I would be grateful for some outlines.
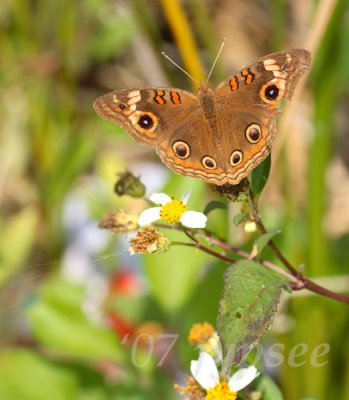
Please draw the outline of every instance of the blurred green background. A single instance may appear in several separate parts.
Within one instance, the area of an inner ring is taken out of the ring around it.
[[[149,193],[163,191],[179,198],[186,189],[194,189],[190,209],[203,210],[207,202],[218,197],[209,186],[198,180],[180,177],[165,169],[153,152],[132,141],[120,128],[98,117],[91,106],[95,98],[106,91],[143,85],[172,86],[193,90],[192,83],[160,54],[164,50],[198,79],[204,79],[225,36],[228,40],[210,82],[214,85],[242,66],[269,52],[296,47],[305,47],[314,53],[313,69],[279,123],[279,133],[272,156],[273,170],[261,200],[262,212],[267,229],[281,228],[283,232],[277,239],[279,246],[294,265],[304,265],[305,274],[319,279],[324,286],[344,293],[349,291],[349,22],[348,0],[303,1],[299,0],[190,0],[184,1],[38,0],[2,0],[0,4],[0,135],[1,232],[0,253],[0,400],[25,400],[176,399],[173,383],[181,382],[190,362],[197,354],[187,343],[188,331],[193,323],[207,321],[215,324],[225,264],[195,250],[177,247],[164,254],[141,257],[129,255],[126,235],[112,236],[96,227],[104,213],[121,208],[140,211],[147,205],[142,201],[113,195],[114,176],[126,168],[140,175]],[[349,399],[348,306],[303,292],[285,297],[271,332],[264,341],[265,349],[276,343],[283,345],[285,361],[277,368],[258,365],[279,384],[286,399]],[[210,214],[209,227],[236,245],[251,249],[251,237],[233,226],[232,219],[240,207],[236,204],[227,211],[216,210]],[[328,343],[331,351],[322,359],[324,366],[313,366],[310,353],[321,343]],[[292,347],[306,343],[307,353],[298,355],[299,367],[287,363]],[[163,358],[174,338],[176,343]]]

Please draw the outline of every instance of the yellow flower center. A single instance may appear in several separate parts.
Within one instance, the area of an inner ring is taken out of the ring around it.
[[[220,383],[213,388],[208,390],[205,399],[208,400],[235,400],[237,397],[237,393],[230,390],[230,389],[227,382],[223,381],[220,382]]]
[[[161,207],[160,214],[161,218],[169,223],[174,223],[179,221],[182,215],[186,210],[187,212],[187,206],[180,200],[172,199],[172,200]]]
[[[189,343],[193,345],[200,344],[206,344],[212,336],[214,332],[212,325],[206,322],[201,324],[199,323],[193,325],[190,331],[188,339]]]

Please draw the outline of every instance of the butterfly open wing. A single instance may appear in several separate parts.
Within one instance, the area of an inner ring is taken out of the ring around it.
[[[156,148],[157,153],[165,164],[177,173],[200,178],[215,185],[237,184],[268,155],[275,137],[276,129],[275,117],[279,114],[278,105],[280,99],[290,99],[298,81],[310,67],[311,57],[309,51],[296,49],[268,55],[249,65],[220,84],[215,91],[210,90],[205,83],[201,85],[198,96],[179,89],[155,88],[140,88],[111,92],[97,99],[94,106],[98,114],[124,127],[131,136],[140,143]]]

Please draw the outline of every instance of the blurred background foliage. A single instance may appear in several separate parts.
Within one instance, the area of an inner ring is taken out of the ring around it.
[[[176,399],[173,382],[180,382],[196,352],[187,345],[187,335],[192,323],[207,321],[215,324],[225,264],[193,249],[177,247],[164,254],[141,257],[128,255],[126,235],[112,236],[97,228],[98,220],[107,212],[121,208],[140,211],[147,205],[142,201],[113,195],[114,175],[127,168],[140,175],[149,192],[164,191],[179,198],[186,189],[194,189],[189,208],[203,210],[207,202],[218,197],[209,186],[200,181],[175,175],[163,166],[152,151],[135,143],[119,128],[97,117],[92,108],[93,99],[107,90],[129,88],[138,85],[173,86],[191,90],[193,83],[160,55],[164,50],[198,79],[204,79],[225,36],[228,40],[211,79],[213,85],[245,64],[269,52],[296,47],[309,48],[315,57],[309,78],[279,122],[279,133],[272,157],[272,173],[261,199],[262,212],[268,229],[280,228],[284,232],[275,240],[294,265],[304,264],[305,273],[333,290],[345,292],[349,289],[348,265],[349,257],[349,8],[347,0],[204,0],[129,0],[42,1],[26,0],[2,0],[0,4],[0,113],[1,125],[0,172],[1,194],[0,295],[0,400]],[[265,348],[275,343],[283,343],[285,362],[277,368],[263,369],[279,383],[286,399],[349,399],[348,331],[349,323],[347,306],[303,292],[285,297],[272,330],[264,342]],[[232,220],[240,206],[235,205],[226,210],[215,210],[210,214],[209,227],[235,244],[250,250],[252,237],[233,225]],[[321,367],[311,366],[310,353],[320,343],[329,343],[330,351]],[[306,343],[308,351],[298,357],[300,366],[292,367],[286,362],[290,351],[298,343]],[[178,335],[175,345],[161,361],[171,342],[165,334]]]

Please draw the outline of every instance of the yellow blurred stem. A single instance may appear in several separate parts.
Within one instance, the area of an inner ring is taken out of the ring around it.
[[[182,57],[185,68],[189,74],[199,81],[205,81],[205,74],[203,66],[200,60],[198,50],[189,25],[182,7],[179,0],[161,0],[163,10],[176,41],[177,45]],[[197,89],[197,82],[192,81],[193,86]]]

